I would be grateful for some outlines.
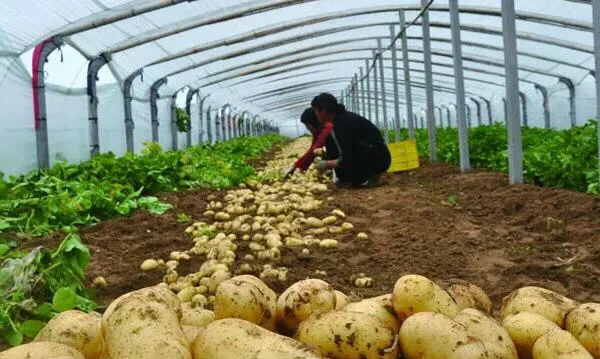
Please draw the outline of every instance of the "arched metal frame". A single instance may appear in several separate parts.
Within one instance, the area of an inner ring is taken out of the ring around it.
[[[503,0],[501,9],[481,7],[463,7],[458,10],[458,1],[449,1],[449,7],[435,5],[422,13],[422,22],[412,22],[428,32],[430,26],[451,27],[444,23],[429,23],[427,11],[452,11],[453,2],[456,6],[455,12],[502,17],[504,26],[500,30],[482,26],[460,26],[461,31],[474,31],[503,36],[505,57],[507,99],[507,116],[513,121],[519,121],[517,100],[520,95],[518,73],[519,68],[516,47],[516,38],[548,44],[592,54],[600,52],[600,34],[598,17],[600,9],[597,0],[593,0],[594,24],[588,24],[560,18],[530,13],[515,13],[514,0]],[[142,36],[134,37],[112,47],[95,57],[88,56],[91,60],[88,75],[88,86],[90,99],[89,114],[90,122],[91,154],[99,153],[99,144],[97,140],[97,99],[95,93],[95,81],[97,72],[102,65],[110,61],[112,54],[183,31],[232,18],[242,17],[251,12],[246,9],[235,14],[225,14],[220,18],[214,18],[197,20],[177,29],[167,26]],[[594,31],[595,47],[589,47],[534,34],[517,33],[514,26],[516,19],[570,28],[582,31]],[[101,22],[87,23],[83,21],[70,26],[68,30],[56,37],[58,42],[71,35],[88,30],[94,27],[112,23],[147,12],[182,2],[181,0],[151,1],[134,11],[125,11],[115,12]],[[340,18],[368,14],[382,13],[400,10],[420,10],[427,2],[422,0],[421,6],[415,5],[389,7],[377,7],[322,15],[288,24],[286,29],[314,24]],[[150,91],[153,131],[153,140],[158,140],[156,108],[159,87],[165,84],[167,75],[151,85]],[[38,141],[38,161],[41,167],[47,166],[47,135],[45,127],[36,125],[36,137]],[[252,7],[254,12],[266,11],[311,1],[276,1]],[[520,146],[520,131],[512,122],[509,126],[509,149]],[[575,112],[574,89],[572,80],[563,77],[558,80],[568,86],[571,96],[571,113],[572,125],[576,124]],[[510,163],[511,182],[516,183],[522,182],[522,170],[517,163]],[[433,113],[433,93],[427,93],[428,117],[430,136],[436,125],[431,120]],[[432,72],[428,64],[432,60],[426,45],[425,52],[425,69],[426,85],[433,85],[431,78]],[[45,121],[45,107],[43,111],[37,111],[36,122],[40,120]],[[244,42],[259,35],[255,33],[246,38],[242,36],[237,41]],[[511,160],[523,158],[520,152],[511,153]],[[42,44],[48,55],[52,45],[46,41]],[[44,86],[37,86],[35,91],[44,92]],[[430,42],[424,31],[424,45]],[[260,35],[267,36],[269,30],[264,30]],[[382,63],[380,69],[383,78],[384,68]],[[412,87],[411,81],[407,81],[407,87]],[[526,108],[526,98],[521,101]],[[597,100],[600,114],[600,100]],[[524,120],[527,120],[525,107]],[[381,81],[382,88],[386,81]],[[435,148],[431,152],[434,157]],[[383,89],[382,96],[387,92]],[[408,66],[403,67],[408,71]]]

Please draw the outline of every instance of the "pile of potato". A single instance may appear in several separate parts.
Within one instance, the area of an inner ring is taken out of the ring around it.
[[[278,296],[258,277],[241,275],[223,281],[216,289],[213,311],[182,303],[178,296],[163,286],[150,287],[123,295],[110,304],[103,315],[69,311],[60,314],[50,321],[33,342],[0,353],[0,359],[295,359],[303,358],[358,359],[482,359],[486,358],[509,359],[567,359],[600,358],[600,303],[580,304],[552,291],[536,287],[519,288],[503,300],[499,322],[490,316],[491,302],[482,289],[470,284],[458,284],[444,290],[431,280],[418,275],[405,275],[397,281],[391,294],[349,303],[348,297],[320,279],[308,279],[295,283]]]
[[[295,248],[304,255],[326,248],[336,248],[339,244],[337,240],[327,237],[342,233],[354,233],[354,226],[346,220],[346,214],[341,209],[334,209],[331,214],[322,218],[309,217],[306,213],[322,208],[323,201],[317,197],[328,190],[321,176],[314,170],[296,174],[286,181],[278,180],[292,161],[290,157],[305,150],[309,145],[304,137],[287,146],[258,174],[258,178],[276,179],[268,183],[250,181],[239,188],[227,191],[221,198],[212,196],[204,214],[205,222],[197,222],[187,228],[187,232],[191,237],[191,248],[184,251],[173,251],[168,259],[148,259],[141,264],[141,270],[146,271],[160,269],[165,271],[164,285],[174,291],[182,302],[191,302],[195,307],[211,308],[214,302],[217,286],[234,275],[251,274],[263,279],[286,281],[290,269],[277,265],[281,257],[281,247]],[[191,256],[203,256],[206,260],[196,273],[181,275],[176,271],[181,260],[189,260]],[[373,285],[373,280],[363,273],[352,279],[357,287],[366,287]],[[250,254],[245,255],[241,264],[237,255],[239,246],[250,249]],[[367,233],[358,233],[355,237],[359,240],[368,240]]]

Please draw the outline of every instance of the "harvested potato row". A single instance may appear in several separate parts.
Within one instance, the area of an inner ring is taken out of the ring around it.
[[[564,329],[564,320],[567,313],[578,305],[578,303],[564,296],[550,290],[542,288],[529,286],[518,289],[503,299],[502,305],[500,313],[502,319],[512,314],[516,314],[522,312],[530,312],[539,314],[550,320],[560,327]]]
[[[579,306],[570,311],[566,318],[566,329],[577,338],[577,339],[590,353],[595,359],[600,358],[600,303],[587,303]]]
[[[301,323],[296,334],[296,339],[303,343],[316,347],[327,357],[333,359],[397,359],[399,351],[396,332],[384,322],[372,315],[358,312],[335,311],[313,315]]]
[[[458,307],[455,301],[451,298],[449,294],[432,281],[425,277],[417,275],[407,275],[400,278],[394,286],[392,298],[394,308],[400,320],[405,320],[412,315],[419,312],[433,312],[443,314],[452,318],[458,313]]]
[[[507,316],[502,322],[502,326],[507,330],[517,350],[520,359],[533,359],[532,351],[536,340],[547,333],[556,329],[560,329],[560,327],[553,322],[541,315],[529,312],[520,312],[520,313]]]
[[[482,288],[479,287],[470,283],[465,284],[454,284],[448,288],[448,292],[457,304],[459,311],[469,308],[477,309],[489,315],[492,310],[492,301]]]
[[[307,359],[324,359],[318,351],[295,340],[269,331],[255,324],[239,319],[222,319],[209,324],[197,337],[192,346],[193,359],[296,359],[300,358]]]
[[[302,321],[303,321],[313,314],[328,312],[336,309],[336,294],[330,284],[318,279],[307,279],[295,283],[282,293],[277,302],[277,318],[282,327],[289,332],[295,332]]]
[[[102,329],[109,357],[113,359],[192,359],[188,343],[181,327],[180,320],[181,307],[176,296],[168,290],[156,287],[151,287],[132,292],[114,301],[107,309],[102,319]],[[172,308],[171,303],[177,303],[178,312]]]
[[[410,316],[402,325],[399,335],[399,339],[402,355],[407,359],[481,359],[488,358],[486,348],[482,342],[469,334],[469,332],[465,326],[442,314],[429,312],[421,312]]]
[[[461,311],[454,319],[457,322],[464,325],[470,335],[478,339],[482,342],[488,353],[489,359],[519,359],[515,346],[507,330],[500,325],[497,321],[487,315],[483,312],[476,309],[469,308]]]
[[[190,303],[182,303],[181,307],[182,309],[182,316],[180,322],[183,325],[202,327],[206,326],[215,320],[215,315],[213,311],[201,308],[195,307]]]
[[[60,313],[50,320],[42,330],[38,334],[33,342],[51,342],[65,344],[77,350],[83,354],[86,359],[99,359],[103,353],[104,347],[104,341],[101,330],[101,317],[94,316],[80,311],[73,310]]]
[[[545,334],[536,341],[533,347],[533,359],[593,359],[592,355],[584,347],[572,334],[567,331],[560,329],[555,329]]]
[[[85,359],[85,357],[77,350],[67,345],[58,343],[48,342],[35,342],[15,347],[0,353],[0,359]]]
[[[215,297],[214,309],[215,319],[235,318],[242,319],[261,326],[269,330],[274,331],[276,326],[276,317],[277,295],[263,282],[259,279],[249,275],[240,275],[221,283],[217,290]]]
[[[392,302],[391,295],[384,295],[382,296],[366,299],[359,302],[347,304],[342,310],[344,311],[364,313],[372,315],[378,318],[387,325],[395,332],[400,331],[400,322],[395,313]]]

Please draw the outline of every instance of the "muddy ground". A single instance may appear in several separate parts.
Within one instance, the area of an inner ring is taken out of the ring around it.
[[[543,286],[582,301],[600,301],[600,206],[597,197],[563,190],[537,187],[529,185],[509,186],[505,177],[496,173],[478,172],[462,175],[452,166],[423,164],[422,168],[413,172],[387,175],[381,187],[362,190],[333,189],[323,197],[333,197],[326,207],[312,215],[325,216],[334,208],[341,208],[355,226],[355,232],[332,236],[342,242],[339,249],[314,249],[308,257],[297,256],[298,251],[284,249],[281,265],[291,268],[287,283],[270,283],[278,292],[298,280],[316,276],[316,269],[328,274],[323,278],[340,290],[357,298],[389,293],[399,276],[409,273],[425,275],[445,285],[456,279],[467,280],[484,288],[498,306],[502,297],[518,287],[529,285]],[[186,224],[177,223],[177,214],[185,213],[201,221],[210,190],[195,190],[160,196],[175,208],[159,218],[141,211],[128,218],[114,219],[83,230],[82,237],[92,250],[93,258],[88,274],[90,282],[95,276],[104,276],[110,287],[97,290],[97,301],[102,306],[124,293],[161,281],[161,272],[142,273],[138,268],[146,258],[167,258],[171,251],[188,249],[193,245],[185,233]],[[350,277],[362,272],[376,281],[372,288],[359,289],[351,286]],[[198,269],[203,259],[196,257],[189,261],[182,261],[178,271],[183,275]],[[366,241],[354,240],[354,233],[366,231],[370,238]],[[243,258],[244,249],[237,253]]]

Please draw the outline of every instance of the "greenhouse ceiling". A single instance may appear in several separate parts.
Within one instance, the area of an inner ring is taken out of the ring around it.
[[[499,0],[433,0],[411,1],[387,0],[260,0],[253,1],[164,0],[9,0],[0,2],[0,65],[5,78],[0,87],[7,93],[9,73],[17,80],[33,82],[33,97],[22,87],[22,102],[5,100],[4,107],[34,104],[36,131],[42,122],[60,121],[52,116],[62,104],[55,96],[89,96],[84,104],[90,127],[91,154],[100,151],[98,123],[103,121],[103,112],[98,113],[98,90],[117,84],[125,101],[125,119],[135,123],[138,111],[126,102],[148,102],[152,99],[191,100],[195,95],[220,116],[225,104],[241,118],[252,114],[283,128],[295,125],[301,112],[318,92],[330,92],[342,97],[344,102],[385,121],[390,117],[406,120],[424,111],[428,124],[435,120],[435,112],[451,106],[457,106],[457,117],[464,117],[465,106],[476,104],[478,113],[492,113],[491,103],[498,100],[507,102],[504,117],[527,115],[527,97],[543,95],[544,112],[550,113],[547,95],[564,91],[563,102],[549,106],[568,107],[572,123],[576,115],[575,87],[584,85],[595,76],[594,25],[590,1],[540,0],[503,1]],[[462,57],[459,85],[456,58],[457,33]],[[514,42],[514,62],[506,57],[507,37]],[[40,161],[39,142],[49,140],[37,130],[38,164],[48,166],[48,160]],[[451,18],[452,3],[458,3],[459,24]],[[586,115],[595,115],[595,102],[582,106]],[[367,86],[371,86],[375,96],[364,96]],[[114,114],[123,118],[122,101],[118,110]],[[151,116],[158,127],[154,106]],[[518,91],[507,91],[507,87],[517,86]],[[45,92],[52,89],[53,95],[46,98]],[[384,95],[380,107],[376,97]],[[21,112],[14,110],[15,117],[23,117]],[[543,114],[546,124],[551,116]]]

